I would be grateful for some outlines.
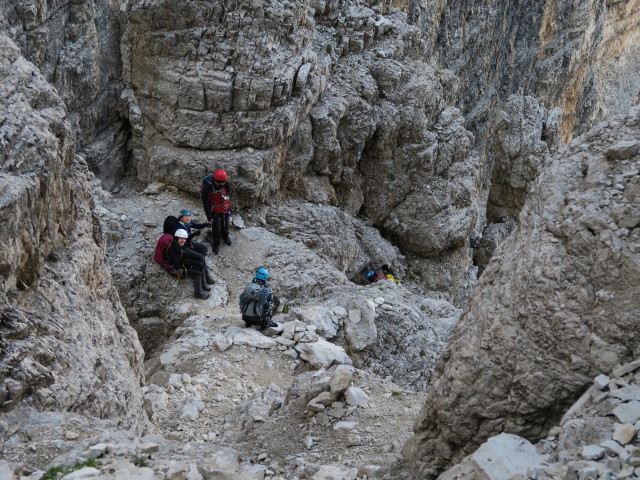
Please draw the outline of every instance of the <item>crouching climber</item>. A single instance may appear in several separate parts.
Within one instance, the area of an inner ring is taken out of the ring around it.
[[[269,273],[267,269],[263,268],[259,268],[256,272],[254,277],[241,294],[239,302],[241,313],[246,326],[256,325],[263,329],[269,327],[278,327],[277,323],[273,322],[272,318],[275,314],[280,303],[278,297],[274,295],[267,280],[269,279]]]
[[[205,261],[199,261],[193,258],[189,258],[186,252],[187,248],[185,245],[189,235],[184,229],[179,229],[175,232],[173,240],[166,250],[167,259],[170,266],[167,270],[170,274],[176,276],[179,280],[188,277],[192,278],[194,289],[194,297],[201,299],[208,299],[211,288],[206,282],[209,277]]]

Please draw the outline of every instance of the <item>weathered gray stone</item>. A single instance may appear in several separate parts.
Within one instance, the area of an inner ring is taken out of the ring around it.
[[[349,387],[344,393],[347,404],[358,407],[368,407],[369,398],[367,394],[361,389],[357,387]]]
[[[315,368],[327,368],[334,364],[351,364],[352,362],[349,356],[341,346],[335,345],[321,338],[317,342],[311,343],[298,344],[294,347],[299,353],[302,359],[310,363]]]
[[[615,408],[612,413],[614,414],[620,423],[631,424],[635,423],[640,417],[640,400],[633,400],[628,402],[623,403]]]
[[[542,463],[543,459],[532,444],[525,440],[516,436],[503,433],[489,439],[471,456],[471,461],[478,476],[487,480],[500,480],[514,477],[518,475],[526,475],[528,468],[537,466]]]
[[[629,199],[616,193],[612,183],[601,181],[632,166],[606,159],[602,152],[614,142],[636,138],[640,133],[640,110],[635,108],[625,115],[582,136],[556,154],[561,160],[552,162],[538,178],[520,217],[520,225],[500,248],[501,253],[485,271],[442,359],[421,417],[416,426],[416,436],[405,446],[404,454],[412,462],[414,474],[433,476],[450,462],[461,458],[497,428],[535,438],[542,437],[574,400],[576,392],[583,391],[597,374],[611,371],[619,364],[635,359],[635,353],[628,348],[640,338],[639,323],[631,321],[639,307],[637,293],[640,263],[631,238],[617,236],[615,226],[626,213],[629,202],[638,202],[634,195]],[[587,337],[597,339],[588,347],[579,339]],[[634,156],[633,167],[640,160]],[[557,309],[560,304],[572,307]]]

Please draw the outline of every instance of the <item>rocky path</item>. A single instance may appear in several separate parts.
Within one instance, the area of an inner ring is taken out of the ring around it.
[[[328,415],[306,411],[304,403],[290,401],[299,391],[293,385],[301,374],[311,375],[317,369],[274,340],[280,332],[267,332],[272,338],[244,326],[237,309],[237,297],[271,247],[268,241],[239,228],[232,228],[232,247],[222,245],[220,255],[207,254],[208,264],[217,282],[208,301],[190,298],[190,286],[179,287],[176,303],[191,313],[164,345],[146,360],[146,398],[157,432],[169,439],[232,447],[238,451],[245,468],[269,478],[310,478],[323,466],[335,466],[347,478],[365,478],[378,468],[395,460],[401,447],[410,434],[413,423],[424,400],[424,394],[407,392],[388,378],[380,378],[370,373],[355,370],[351,384],[368,394],[368,406],[348,408],[343,399]],[[127,193],[113,196],[109,204],[111,211],[124,223],[138,218],[146,227],[145,241],[153,243],[160,234],[161,224],[165,216],[186,208],[194,211],[194,219],[203,221],[197,201],[160,188],[157,195],[152,187],[144,194]],[[282,323],[295,320],[294,316],[281,314],[275,319]],[[277,293],[278,277],[271,281]]]

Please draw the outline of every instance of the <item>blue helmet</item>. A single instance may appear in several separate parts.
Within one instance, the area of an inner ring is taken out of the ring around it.
[[[189,210],[183,209],[185,210],[181,210],[179,214],[180,217],[185,216],[191,216],[191,212]]]
[[[255,277],[259,280],[266,281],[269,277],[269,273],[267,269],[265,268],[259,268],[256,272]]]

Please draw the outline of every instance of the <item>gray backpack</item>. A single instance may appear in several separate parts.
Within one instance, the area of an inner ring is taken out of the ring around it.
[[[240,295],[239,302],[241,313],[250,316],[261,316],[262,312],[262,309],[259,305],[258,300],[260,291],[263,287],[256,283],[248,283],[244,290]]]

